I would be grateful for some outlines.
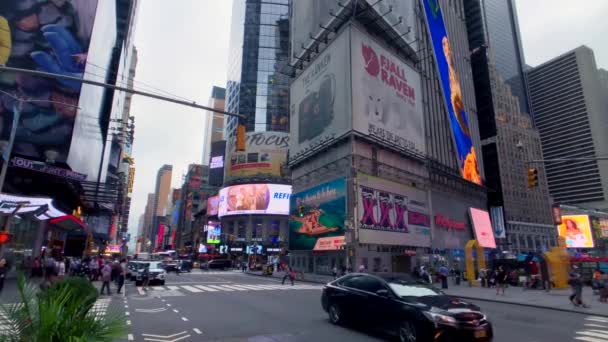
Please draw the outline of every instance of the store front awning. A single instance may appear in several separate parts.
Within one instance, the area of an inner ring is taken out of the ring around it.
[[[49,223],[67,231],[86,230],[86,226],[81,220],[76,217],[72,215],[66,215],[54,218],[49,220]]]
[[[39,220],[47,220],[67,215],[65,213],[55,207],[51,198],[43,197],[34,197],[13,195],[0,193],[0,215],[17,215],[32,214]]]

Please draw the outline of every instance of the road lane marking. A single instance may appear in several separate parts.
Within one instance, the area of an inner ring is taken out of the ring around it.
[[[165,308],[158,308],[154,309],[136,309],[136,312],[149,313],[157,313],[162,312],[168,310]]]
[[[608,340],[601,338],[602,339],[597,338],[584,336],[585,337],[575,337],[576,340],[588,342],[605,342]]]
[[[164,336],[162,335],[144,334],[142,332],[142,336],[145,337],[160,338],[169,339],[183,334],[187,334],[187,331],[181,331],[183,332],[176,333],[172,335],[168,335]]]
[[[223,287],[228,288],[230,288],[234,290],[241,291],[248,291],[248,289],[240,288],[233,285],[223,285]]]
[[[127,310],[125,313],[126,316],[129,316],[130,314],[129,310],[128,312]]]
[[[129,341],[133,341],[134,339],[134,338],[133,334],[128,334],[128,339]]]
[[[200,285],[194,285],[195,287],[206,291],[212,292],[216,292],[219,290],[211,288],[210,288],[206,286]]]
[[[173,306],[170,304],[169,304],[165,304],[169,307]]]
[[[193,328],[193,331],[198,334],[202,334],[202,331],[197,328]]]
[[[597,330],[589,330],[585,331],[579,331],[578,330],[577,335],[583,335],[592,337],[596,337],[606,339],[608,339],[608,332],[601,331]]]
[[[215,289],[217,289],[221,291],[226,291],[230,292],[235,290],[225,287],[217,285],[208,285],[206,286]]]
[[[583,325],[590,327],[591,327],[608,328],[608,326],[606,325],[602,325],[590,323],[587,323]]]
[[[237,286],[245,288],[252,290],[264,290],[261,288],[255,287],[251,285],[246,285],[240,284]]]
[[[128,320],[126,321],[127,325],[131,325],[131,320]]]
[[[145,295],[146,293],[143,289],[142,287],[137,287],[137,289],[140,295]]]
[[[179,286],[166,286],[171,290],[179,290]]]
[[[608,323],[608,318],[593,316],[590,316],[585,318],[585,319],[591,321],[595,321],[599,322]]]
[[[176,313],[179,313],[179,311],[175,309],[172,310]]]
[[[185,317],[181,317],[182,320],[185,321],[190,321]]]
[[[130,307],[127,305],[124,306],[126,310],[127,309]]]
[[[197,288],[192,286],[186,285],[187,286],[182,286],[182,289],[184,289],[194,293],[203,292],[203,291]]]

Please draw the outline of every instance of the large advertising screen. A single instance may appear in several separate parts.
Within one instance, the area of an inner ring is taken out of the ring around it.
[[[207,199],[207,216],[214,216],[218,215],[219,205],[219,196],[212,196]]]
[[[565,238],[566,248],[593,248],[594,244],[589,217],[588,215],[562,215],[562,224],[558,226],[558,236]]]
[[[431,219],[429,213],[427,194],[425,191],[364,174],[360,172],[357,176],[357,224],[359,228],[359,240],[363,243],[386,244],[391,242],[395,244],[406,244],[410,246],[430,247],[430,235]]]
[[[220,190],[218,214],[220,217],[233,215],[256,214],[289,215],[289,208],[291,192],[291,185],[271,184],[245,184],[227,187]]]
[[[207,243],[210,244],[219,244],[221,239],[221,229],[220,222],[214,221],[209,221],[206,228],[207,234]]]
[[[0,5],[0,41],[4,42],[0,47],[0,62],[4,61],[7,66],[62,74],[81,78],[84,74],[98,0],[31,1],[15,0],[1,0]],[[15,97],[36,100],[32,102],[23,102],[13,150],[15,154],[39,160],[53,159],[58,163],[66,163],[77,113],[81,87],[81,83],[75,81],[46,79],[34,77],[24,74],[0,73],[0,88],[4,93],[0,94],[0,140],[8,140],[14,113],[18,106]]]
[[[294,194],[291,196],[291,206],[289,226],[289,246],[291,250],[313,250],[320,238],[331,237],[344,236],[345,232],[344,227],[344,223],[346,215],[346,196],[347,190],[346,181],[343,177]]]
[[[286,162],[290,139],[289,133],[281,132],[247,132],[246,137],[246,151],[236,151],[236,137],[234,137],[228,142],[226,150],[225,169],[225,181],[228,182],[238,179],[247,178],[278,178],[283,177],[282,167]]]
[[[223,141],[212,142],[211,147],[209,165],[209,185],[214,186],[221,186],[224,181],[224,168],[226,163],[225,159],[226,147],[226,141],[222,140]]]
[[[339,35],[293,82],[290,89],[291,103],[290,116],[290,131],[292,138],[290,145],[290,158],[297,157],[300,153],[313,147],[328,139],[336,138],[344,134],[349,130],[351,125],[350,74],[349,52],[348,48],[349,40],[348,30]]]
[[[478,184],[482,183],[481,176],[477,162],[476,152],[472,142],[470,129],[459,79],[455,66],[453,54],[448,35],[443,18],[441,8],[438,0],[423,0],[424,10],[432,42],[437,68],[449,118],[451,124],[453,139],[455,144],[458,162],[461,173],[464,178],[474,183]]]
[[[421,155],[425,154],[425,145],[421,85],[420,76],[414,69],[379,44],[368,35],[353,27],[351,44],[352,54],[353,129],[364,134],[375,138],[390,146],[396,146]]]
[[[475,208],[469,208],[469,212],[471,220],[475,234],[476,239],[480,246],[484,248],[496,248],[496,244],[492,224],[489,213],[487,211]]]

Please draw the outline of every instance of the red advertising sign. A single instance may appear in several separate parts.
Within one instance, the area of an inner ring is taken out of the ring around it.
[[[160,223],[157,237],[157,241],[156,246],[162,246],[162,242],[164,233],[164,225]]]
[[[337,236],[333,237],[329,237],[319,238],[316,243],[312,251],[340,250],[344,245],[345,239],[345,236]]]
[[[449,229],[461,230],[465,230],[467,225],[463,222],[454,220],[440,214],[436,214],[435,217],[435,224],[437,227],[441,227]]]

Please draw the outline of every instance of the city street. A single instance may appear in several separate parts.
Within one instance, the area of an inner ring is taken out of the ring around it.
[[[122,305],[129,321],[129,334],[126,340],[139,341],[381,341],[389,338],[372,331],[332,326],[328,321],[326,313],[320,307],[321,284],[298,283],[293,287],[287,284],[283,286],[276,280],[229,271],[223,272],[202,272],[195,270],[192,274],[169,275],[165,286],[155,286],[146,293],[130,284],[126,297],[113,297],[113,305]],[[478,302],[495,326],[495,341],[584,341],[593,342],[608,341],[608,319],[580,314],[530,308],[521,306],[486,302]]]

